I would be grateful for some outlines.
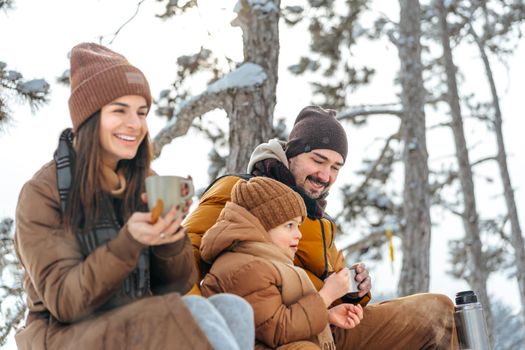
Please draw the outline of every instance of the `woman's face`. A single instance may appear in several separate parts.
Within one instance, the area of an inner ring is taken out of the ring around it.
[[[102,151],[102,161],[113,169],[116,169],[118,161],[125,159],[131,159],[135,157],[139,146],[148,132],[146,121],[146,117],[148,112],[148,106],[144,97],[136,95],[127,95],[116,99],[108,104],[102,107],[101,111],[100,128],[99,134]]]

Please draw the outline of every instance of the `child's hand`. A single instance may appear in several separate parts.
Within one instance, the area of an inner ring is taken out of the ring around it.
[[[319,292],[320,295],[323,299],[327,307],[331,305],[333,301],[341,297],[347,293],[349,288],[349,282],[350,274],[348,268],[343,268],[342,270],[336,273],[332,273],[329,277],[324,280],[324,285]]]
[[[363,318],[363,310],[361,305],[345,304],[340,304],[328,310],[329,314],[329,323],[336,326],[340,328],[349,329],[356,327],[360,322]]]

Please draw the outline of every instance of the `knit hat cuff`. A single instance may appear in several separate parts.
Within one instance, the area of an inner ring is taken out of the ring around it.
[[[91,76],[84,80],[73,90],[69,99],[69,108],[74,130],[78,129],[82,123],[103,106],[120,97],[127,95],[136,95],[145,97],[149,109],[152,101],[149,85],[143,73],[138,69],[126,62],[122,64],[109,67]]]

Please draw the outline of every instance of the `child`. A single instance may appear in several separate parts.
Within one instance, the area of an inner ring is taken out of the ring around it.
[[[242,179],[232,188],[231,199],[222,211],[216,224],[205,233],[200,249],[202,258],[213,266],[202,282],[201,289],[204,296],[227,292],[244,297],[253,306],[256,331],[256,348],[303,349],[313,348],[336,349],[329,325],[349,329],[357,326],[364,315],[361,305],[341,304],[329,309],[330,304],[348,292],[349,272],[347,268],[329,276],[321,290],[317,292],[303,269],[294,266],[293,261],[301,235],[298,227],[307,215],[303,199],[294,191],[282,183],[266,177],[254,177],[248,181]]]

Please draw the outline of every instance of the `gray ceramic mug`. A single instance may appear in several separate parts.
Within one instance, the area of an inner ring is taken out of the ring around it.
[[[179,206],[181,211],[187,201],[194,195],[194,189],[193,180],[179,176],[166,176],[154,175],[146,178],[145,183],[149,209],[152,210],[156,205],[159,199],[163,201],[163,207],[162,216],[166,215],[172,206]],[[189,193],[183,197],[182,192],[184,183],[188,186]]]

